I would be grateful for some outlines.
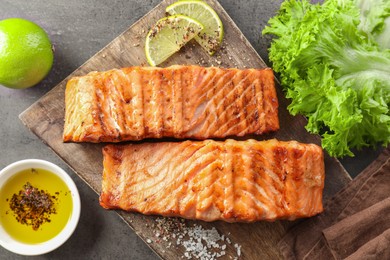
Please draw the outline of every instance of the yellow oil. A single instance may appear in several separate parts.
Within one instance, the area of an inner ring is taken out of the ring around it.
[[[56,175],[49,171],[37,168],[24,170],[16,174],[7,181],[0,190],[0,224],[9,235],[20,242],[30,244],[38,244],[49,240],[61,232],[69,220],[72,212],[73,202],[71,193],[64,182]],[[55,202],[56,214],[51,214],[50,217],[51,222],[47,222],[41,225],[38,230],[33,230],[32,226],[19,223],[16,219],[9,205],[9,200],[22,189],[26,182],[28,182],[33,186],[48,193],[52,196],[56,196],[59,198]],[[58,196],[56,192],[59,192]]]

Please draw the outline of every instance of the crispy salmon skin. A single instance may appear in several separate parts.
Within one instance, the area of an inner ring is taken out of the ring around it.
[[[100,72],[92,72],[87,75],[70,79],[67,84],[65,94],[65,119],[63,137],[64,142],[117,142],[129,140],[140,140],[146,138],[157,138],[166,137],[199,139],[216,138],[221,138],[229,136],[241,136],[252,133],[261,134],[279,129],[278,112],[278,102],[274,85],[274,77],[272,69],[226,69],[214,67],[207,68],[198,66],[176,66],[165,68],[143,67],[133,67]]]
[[[166,216],[176,216],[207,221],[223,220],[229,222],[250,222],[264,220],[288,219],[293,220],[297,218],[313,216],[323,211],[322,200],[322,193],[324,185],[324,159],[322,149],[317,145],[299,143],[295,141],[283,142],[274,139],[267,141],[237,141],[228,139],[222,143],[214,140],[156,143],[128,144],[109,144],[103,148],[104,164],[102,191],[100,198],[101,206],[108,209],[120,209],[148,214],[156,214]]]

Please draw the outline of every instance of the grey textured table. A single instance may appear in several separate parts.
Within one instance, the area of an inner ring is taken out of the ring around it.
[[[38,259],[143,259],[157,259],[157,257],[117,215],[113,212],[103,210],[98,203],[98,196],[77,176],[47,147],[20,122],[18,115],[104,46],[160,2],[156,0],[146,0],[142,1],[128,0],[107,1],[103,0],[56,0],[48,1],[0,0],[0,20],[12,17],[21,17],[34,21],[43,27],[48,33],[55,47],[55,56],[54,67],[46,79],[38,85],[32,88],[24,90],[13,90],[0,87],[0,155],[0,169],[17,160],[32,158],[44,159],[57,164],[69,173],[78,186],[82,203],[82,211],[79,225],[72,237],[60,248],[44,256],[36,257]],[[273,1],[265,0],[219,0],[222,5],[251,43],[268,64],[267,48],[271,38],[261,36],[261,32],[270,17],[274,15],[282,0]],[[378,155],[378,151],[368,149],[358,153],[356,157],[342,160],[343,165],[354,177]],[[0,259],[14,259],[23,258],[7,251],[0,247]]]

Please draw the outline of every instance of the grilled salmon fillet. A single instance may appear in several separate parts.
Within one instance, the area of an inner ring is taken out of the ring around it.
[[[272,69],[227,69],[212,67],[207,68],[198,66],[176,66],[166,68],[144,67],[132,67],[101,72],[91,72],[85,76],[72,78],[67,83],[65,95],[65,122],[63,136],[63,141],[84,142],[114,142],[166,137],[202,139],[213,138],[220,138],[228,136],[241,136],[251,133],[260,134],[279,129],[278,112],[278,103],[274,85],[274,78]]]
[[[274,139],[266,141],[257,141],[253,140],[239,141],[229,139],[221,143],[213,140],[158,143],[126,144],[109,144],[103,148],[104,160],[104,169],[100,205],[108,209],[120,209],[148,214],[156,214],[166,216],[176,216],[207,221],[223,220],[229,222],[250,222],[264,220],[288,219],[293,220],[297,218],[313,216],[323,211],[322,200],[322,193],[324,185],[324,161],[322,149],[317,145],[299,143],[295,141],[283,142]]]

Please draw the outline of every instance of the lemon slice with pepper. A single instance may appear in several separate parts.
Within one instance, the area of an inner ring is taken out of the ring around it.
[[[188,0],[186,1],[179,1],[174,3],[166,8],[166,12],[172,15],[176,14],[180,14],[185,15],[192,18],[201,23],[204,27],[202,31],[196,36],[195,35],[195,40],[212,56],[220,46],[222,42],[224,34],[223,25],[217,13],[206,3],[202,1],[196,0]]]
[[[152,66],[156,66],[167,60],[170,56],[178,51],[183,46],[197,35],[203,30],[203,25],[197,21],[185,15],[173,15],[160,19],[150,30],[146,38],[145,47],[145,52],[148,63]]]

